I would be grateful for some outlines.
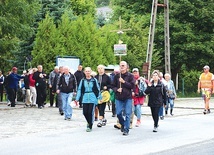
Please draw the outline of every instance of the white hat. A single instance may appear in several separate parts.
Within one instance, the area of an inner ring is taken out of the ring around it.
[[[206,65],[202,68],[205,69],[209,69],[211,68],[207,65]]]
[[[137,68],[133,68],[132,72],[139,72],[139,69]]]

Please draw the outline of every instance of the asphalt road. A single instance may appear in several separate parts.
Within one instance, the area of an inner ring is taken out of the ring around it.
[[[169,154],[173,153],[182,154],[194,154],[195,148],[206,148],[206,145],[212,146],[214,137],[213,133],[214,129],[213,120],[214,122],[214,113],[207,115],[200,114],[176,117],[168,117],[159,123],[160,125],[158,133],[152,133],[153,123],[151,116],[142,116],[142,124],[139,128],[135,127],[130,130],[130,134],[127,136],[123,136],[119,130],[113,128],[114,122],[109,119],[110,122],[105,127],[99,128],[94,125],[93,131],[89,133],[85,132],[86,126],[83,119],[82,125],[74,127],[71,126],[76,125],[76,117],[71,121],[63,121],[67,124],[67,128],[62,129],[42,131],[35,133],[10,136],[9,138],[4,138],[0,140],[0,151],[5,155],[9,155],[13,154],[20,155],[50,155],[66,154],[91,155],[110,155],[119,154],[128,155],[133,154],[137,155],[152,154]],[[207,150],[206,154],[213,150],[214,149]],[[110,113],[108,113],[106,117],[110,117]],[[47,125],[50,122],[46,121]]]
[[[201,142],[195,143],[184,146],[179,147],[168,150],[161,152],[150,154],[151,155],[187,155],[185,154],[192,155],[213,155],[214,153],[214,139],[210,139],[212,140],[208,140]]]

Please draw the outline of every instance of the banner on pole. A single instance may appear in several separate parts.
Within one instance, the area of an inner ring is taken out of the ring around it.
[[[114,55],[117,56],[123,56],[127,55],[127,45],[125,44],[115,44],[114,47]]]

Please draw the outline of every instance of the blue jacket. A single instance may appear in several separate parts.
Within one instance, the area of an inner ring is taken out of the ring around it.
[[[100,88],[96,79],[95,78],[91,78],[90,80],[84,78],[84,79],[81,80],[79,85],[78,87],[76,99],[78,102],[82,96],[82,101],[83,105],[85,103],[91,103],[98,104],[98,99],[102,99],[101,98]],[[93,87],[95,83],[98,91],[100,92],[98,92],[98,96],[97,98],[94,92],[93,91]],[[82,93],[82,87],[86,88],[85,89],[84,93],[83,91]]]
[[[24,78],[24,77],[17,74],[11,73],[12,74],[8,75],[8,88],[10,88],[17,89],[18,87],[18,83],[20,79]]]

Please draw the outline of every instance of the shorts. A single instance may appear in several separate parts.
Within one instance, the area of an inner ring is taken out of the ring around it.
[[[205,99],[210,99],[211,97],[211,89],[207,88],[202,88],[201,90],[202,94],[202,98]]]

